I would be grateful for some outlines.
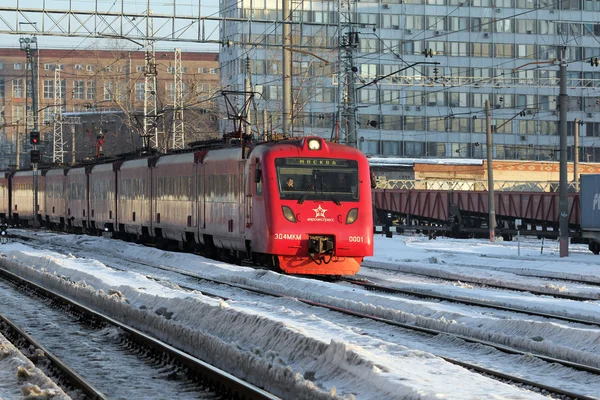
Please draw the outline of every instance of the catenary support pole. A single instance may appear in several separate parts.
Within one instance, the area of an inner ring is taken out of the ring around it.
[[[488,189],[488,201],[489,217],[488,221],[490,242],[495,242],[495,232],[496,222],[495,211],[494,190],[493,167],[492,163],[493,153],[493,144],[491,124],[490,102],[486,99],[485,103],[486,123],[486,136],[487,158]]]
[[[559,249],[560,257],[568,257],[568,214],[567,161],[567,129],[568,107],[568,101],[566,77],[567,75],[567,64],[565,56],[565,51],[563,48],[561,56],[559,74],[560,83],[559,102],[560,107],[559,120],[560,147],[559,150],[560,155],[559,162]]]

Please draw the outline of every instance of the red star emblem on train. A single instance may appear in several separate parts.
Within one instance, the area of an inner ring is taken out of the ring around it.
[[[318,208],[312,210],[316,212],[315,218],[319,218],[320,217],[325,218],[325,212],[328,210],[322,208],[320,204],[318,207]]]

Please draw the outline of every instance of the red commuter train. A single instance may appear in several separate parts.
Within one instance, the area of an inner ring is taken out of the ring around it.
[[[35,217],[44,226],[70,231],[109,235],[118,238],[145,243],[154,243],[163,248],[183,248],[203,251],[211,255],[237,259],[248,258],[259,264],[273,266],[291,274],[316,274],[347,275],[357,273],[364,257],[373,255],[373,224],[370,171],[367,159],[359,150],[339,144],[329,143],[318,137],[306,137],[224,148],[201,148],[193,151],[67,168],[41,169],[38,174],[38,211],[33,213],[33,172],[28,170],[0,174],[0,219],[20,225],[31,225]]]

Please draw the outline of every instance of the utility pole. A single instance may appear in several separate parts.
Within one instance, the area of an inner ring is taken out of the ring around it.
[[[494,190],[493,167],[492,163],[493,155],[493,144],[491,124],[490,102],[486,99],[485,103],[486,123],[486,135],[487,157],[488,190],[488,204],[489,216],[488,221],[490,242],[495,242],[495,229],[496,225],[495,208]]]
[[[567,64],[565,50],[564,47],[561,52],[559,75],[560,84],[559,101],[560,108],[559,117],[559,123],[560,145],[559,152],[560,156],[559,160],[559,249],[560,257],[567,257],[569,252],[568,245],[569,237],[568,216],[567,159],[567,123],[568,113],[567,74]]]
[[[25,79],[26,95],[26,110],[29,97],[32,99],[31,106],[31,113],[33,121],[33,128],[30,132],[30,145],[31,143],[30,160],[33,171],[33,189],[34,193],[33,206],[33,228],[36,229],[39,227],[38,214],[38,165],[40,158],[38,147],[39,141],[39,136],[37,116],[37,110],[36,75],[36,67],[35,58],[37,50],[37,38],[34,36],[30,38],[20,38],[19,41],[21,50],[24,50],[26,54],[26,70],[31,72],[31,76]],[[29,78],[31,83],[27,85]],[[26,112],[26,116],[30,113]]]
[[[282,6],[283,22],[282,31],[283,45],[282,49],[283,77],[283,103],[282,107],[283,129],[283,137],[290,137],[292,133],[292,91],[291,87],[292,63],[291,46],[292,48],[291,25],[292,19],[290,9],[290,0],[282,0]]]
[[[355,75],[354,77],[355,70],[353,52],[359,46],[358,33],[352,29],[348,34],[346,45],[347,68],[346,75],[346,88],[347,92],[346,97],[346,119],[347,127],[346,144],[351,147],[357,148],[357,135],[356,112],[356,106]]]
[[[582,124],[583,126],[583,121],[579,121],[579,119],[575,117],[574,124],[574,137],[573,160],[573,167],[574,165],[573,174],[573,182],[577,188],[578,177],[578,173],[579,151],[578,147],[579,145],[579,129]]]
[[[144,109],[143,124],[144,146],[146,151],[158,148],[158,128],[157,83],[157,73],[154,40],[145,39],[145,61],[144,74],[145,78],[144,97]],[[148,38],[154,35],[152,14],[152,10],[147,10],[148,16],[146,22],[146,36]]]
[[[246,74],[245,79],[245,87],[246,97],[245,102],[249,105],[253,98],[254,94],[252,91],[251,78],[250,80],[251,69],[250,60],[247,55],[245,62],[245,70]],[[251,107],[248,107],[247,112],[247,123],[245,127],[245,134],[249,137],[252,132],[252,120]]]

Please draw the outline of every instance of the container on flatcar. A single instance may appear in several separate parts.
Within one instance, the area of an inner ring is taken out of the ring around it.
[[[589,249],[595,254],[600,254],[600,174],[582,174],[580,177],[581,220],[580,224],[582,237],[589,240]]]
[[[580,193],[581,203],[581,227],[583,230],[596,231],[600,231],[600,174],[590,174],[588,175],[581,175],[580,180],[581,189]]]

